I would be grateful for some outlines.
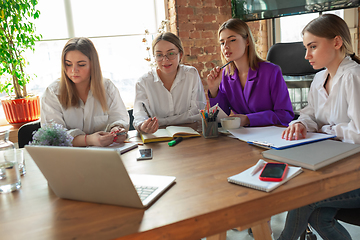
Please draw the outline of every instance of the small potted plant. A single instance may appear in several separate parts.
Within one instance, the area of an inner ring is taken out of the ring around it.
[[[39,96],[31,96],[27,93],[26,86],[31,77],[25,71],[25,67],[28,63],[23,56],[25,50],[30,49],[34,51],[35,41],[40,40],[41,35],[34,35],[35,27],[31,20],[38,19],[40,12],[34,8],[38,4],[37,0],[7,0],[5,1],[0,1],[0,78],[1,76],[0,89],[0,93],[7,93],[8,97],[1,102],[3,106],[6,118],[9,123],[18,123],[32,121],[39,119],[40,115],[40,109]]]
[[[72,146],[72,142],[73,138],[66,130],[62,125],[53,122],[53,123],[50,124],[40,128],[34,133],[32,142],[28,143],[31,145],[35,145],[56,146]]]

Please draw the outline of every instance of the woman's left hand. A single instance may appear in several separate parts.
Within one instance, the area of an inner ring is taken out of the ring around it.
[[[114,137],[113,142],[119,143],[123,143],[126,140],[127,136],[126,129],[121,127],[116,126],[111,129],[110,133],[113,134]]]

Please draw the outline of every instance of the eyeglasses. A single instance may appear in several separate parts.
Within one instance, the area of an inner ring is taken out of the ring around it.
[[[165,55],[161,54],[157,54],[154,56],[156,61],[162,61],[164,58],[165,57],[169,60],[174,60],[178,54],[178,53],[173,52],[169,52]]]

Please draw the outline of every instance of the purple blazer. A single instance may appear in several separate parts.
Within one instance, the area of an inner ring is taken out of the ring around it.
[[[288,126],[289,122],[294,119],[294,114],[287,87],[282,75],[281,69],[277,65],[267,62],[259,62],[259,68],[254,71],[250,67],[247,78],[247,81],[243,91],[239,78],[237,68],[235,71],[233,76],[226,75],[224,70],[221,83],[220,83],[218,95],[214,98],[209,98],[211,106],[212,106],[218,103],[225,113],[229,114],[231,109],[236,114],[243,114],[247,115],[250,121],[250,126],[279,125]]]

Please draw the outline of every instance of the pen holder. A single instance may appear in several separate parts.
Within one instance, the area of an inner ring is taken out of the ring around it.
[[[211,138],[218,137],[218,124],[216,120],[216,118],[202,118],[202,133],[205,138]]]

